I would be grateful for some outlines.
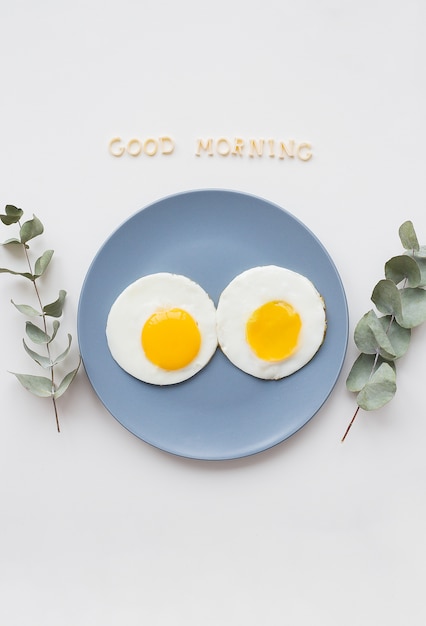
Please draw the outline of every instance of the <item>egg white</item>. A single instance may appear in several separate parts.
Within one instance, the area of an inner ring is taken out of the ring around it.
[[[250,375],[264,379],[280,379],[290,375],[304,366],[311,360],[323,343],[326,327],[325,302],[313,284],[307,277],[286,268],[270,265],[256,267],[245,271],[234,278],[222,292],[217,307],[217,331],[219,344],[223,352],[234,365]],[[290,356],[280,361],[269,362],[258,357],[251,348],[246,339],[246,323],[254,311],[264,304],[275,300],[282,300],[290,304],[300,316],[302,324],[297,348]]]
[[[107,341],[112,357],[125,371],[144,382],[159,385],[168,385],[181,382],[195,375],[209,362],[217,347],[216,322],[216,309],[213,302],[201,286],[185,276],[163,272],[143,276],[124,289],[112,305],[107,320],[106,331]],[[197,323],[201,336],[201,347],[193,361],[183,368],[176,370],[165,370],[153,364],[146,356],[141,344],[141,332],[144,324],[151,315],[160,309],[170,308],[179,308],[188,312]]]

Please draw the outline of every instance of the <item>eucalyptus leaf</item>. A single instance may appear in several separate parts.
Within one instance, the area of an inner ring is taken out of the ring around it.
[[[401,301],[402,307],[401,314],[396,317],[397,320],[400,325],[405,328],[413,328],[421,324],[426,321],[426,291],[420,288],[406,288],[401,290]]]
[[[417,253],[408,253],[408,252],[405,254],[412,254],[412,257],[417,264],[418,267],[420,272],[420,281],[418,285],[416,286],[421,287],[425,287],[426,285],[426,255],[425,257],[421,256]],[[413,285],[407,285],[410,286],[415,286]]]
[[[49,343],[53,341],[55,338],[57,333],[60,326],[60,322],[58,320],[54,320],[52,325],[53,329],[52,335],[51,335]]]
[[[355,361],[350,371],[346,380],[346,386],[349,391],[354,392],[359,392],[369,381],[373,374],[373,371],[378,368],[381,364],[385,362],[381,356],[377,355],[361,353]],[[395,370],[395,366],[392,361],[388,364]]]
[[[415,258],[426,258],[426,245],[421,245],[418,250],[412,251],[411,251],[413,254]],[[409,251],[405,252],[408,253],[408,252]]]
[[[385,273],[386,279],[393,281],[397,286],[402,280],[407,279],[407,285],[411,287],[417,287],[421,282],[421,273],[419,265],[414,258],[405,254],[406,255],[399,255],[391,258],[385,265]]]
[[[378,347],[377,342],[369,324],[368,321],[371,315],[375,315],[374,311],[371,310],[362,317],[357,324],[354,331],[354,340],[357,347],[362,353],[371,354],[376,354]]]
[[[44,227],[40,220],[33,214],[33,219],[26,221],[22,226],[20,230],[20,235],[21,243],[25,243],[34,238],[40,235],[44,232]]]
[[[49,378],[31,375],[27,375],[10,372],[15,375],[23,387],[35,395],[39,397],[52,397],[54,394],[54,390],[52,384],[52,382]]]
[[[47,344],[52,340],[50,336],[40,328],[36,325],[31,322],[27,321],[26,324],[26,334],[34,343],[39,344]]]
[[[412,221],[408,220],[401,225],[399,229],[399,236],[404,249],[409,250],[419,250],[420,246],[417,237]]]
[[[54,252],[53,250],[46,250],[41,257],[36,260],[35,266],[34,273],[36,277],[40,277],[45,271],[50,262]]]
[[[373,310],[371,310],[361,318],[356,327],[354,333],[354,340],[356,345],[361,352],[368,354],[374,354],[381,350],[385,350],[387,354],[393,355],[390,357],[392,358],[396,357],[393,353],[393,347],[388,337],[386,330],[383,325],[379,320]]]
[[[60,289],[58,299],[52,303],[48,304],[43,307],[43,312],[47,315],[53,317],[59,317],[62,315],[63,307],[66,295],[66,291]]]
[[[12,303],[18,311],[27,317],[33,319],[43,317],[42,323],[35,323],[30,319],[26,320],[26,336],[23,340],[23,346],[27,354],[40,366],[51,371],[51,378],[47,377],[13,373],[25,388],[37,396],[52,398],[58,433],[60,430],[56,402],[56,398],[60,397],[66,391],[76,375],[81,363],[81,356],[77,368],[67,374],[58,387],[54,382],[54,367],[65,360],[69,354],[72,342],[72,336],[68,334],[68,345],[56,358],[52,359],[53,349],[51,345],[56,337],[61,323],[55,318],[48,328],[46,317],[61,318],[66,295],[66,290],[60,290],[58,297],[55,301],[43,306],[38,286],[37,279],[44,275],[52,259],[54,251],[50,249],[45,251],[35,261],[34,265],[30,255],[28,242],[44,232],[44,227],[40,219],[33,214],[32,218],[22,223],[23,210],[11,205],[6,205],[4,214],[0,215],[1,222],[6,225],[17,224],[19,229],[19,237],[12,237],[6,240],[0,245],[9,246],[23,245],[29,271],[21,272],[6,268],[0,268],[0,273],[7,273],[29,279],[33,284],[40,307],[40,311],[29,305]],[[45,354],[40,354],[27,344],[29,338],[37,346],[44,346]]]
[[[411,329],[426,321],[426,246],[420,246],[412,221],[406,221],[399,227],[399,235],[405,252],[388,260],[385,265],[385,278],[377,283],[372,292],[371,299],[382,316],[378,317],[373,310],[364,315],[355,327],[354,340],[361,353],[354,363],[347,377],[346,384],[348,390],[357,393],[358,406],[343,436],[344,441],[357,415],[360,408],[369,411],[380,408],[392,399],[396,391],[396,374],[395,361],[405,354],[411,341]]]
[[[380,355],[387,361],[401,358],[407,352],[411,339],[411,329],[400,326],[396,320],[391,316],[384,316],[379,318],[379,322],[382,326],[385,333],[386,332],[387,336],[392,348],[389,352],[382,346],[380,350]]]
[[[6,240],[0,244],[5,246],[9,245],[13,245],[17,244],[22,245],[21,241],[19,239],[15,238],[10,238]]]
[[[23,210],[12,205],[5,205],[5,214],[0,215],[1,222],[6,225],[10,225],[18,222],[23,214]]]
[[[38,364],[45,369],[52,367],[52,362],[50,358],[46,356],[42,355],[39,354],[29,348],[26,343],[24,339],[23,342],[24,348],[28,355]]]
[[[373,334],[378,346],[379,350],[384,350],[393,359],[396,355],[388,334],[390,326],[390,323],[385,324],[374,314],[372,314],[368,317],[367,322]]]
[[[42,315],[41,313],[31,306],[30,305],[20,304],[16,304],[12,299],[11,302],[15,307],[20,312],[26,316],[33,317],[38,317]]]
[[[386,404],[392,399],[396,392],[396,375],[394,370],[388,363],[384,362],[380,366],[374,373],[358,394],[357,401],[359,407],[367,411],[375,410],[380,408]]]
[[[58,387],[54,394],[54,399],[58,398],[63,395],[70,385],[74,379],[78,371],[80,366],[81,360],[79,360],[78,367],[73,370],[66,375],[61,382]]]
[[[5,268],[0,268],[0,273],[7,273],[18,276],[21,276],[28,279],[32,281],[34,281],[35,277],[33,274],[26,272],[18,272]]]
[[[53,360],[52,365],[53,366],[54,366],[61,362],[66,358],[69,353],[72,341],[72,337],[69,333],[68,336],[68,345],[64,352],[63,352]]]
[[[393,315],[397,317],[401,315],[402,308],[401,301],[400,291],[393,281],[388,279],[384,279],[379,281],[373,290],[371,299],[381,313],[388,315]]]

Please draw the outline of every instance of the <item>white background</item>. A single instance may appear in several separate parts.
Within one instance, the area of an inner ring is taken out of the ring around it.
[[[371,288],[383,275],[383,262],[401,250],[397,230],[405,219],[413,220],[421,242],[426,244],[425,181],[426,156],[425,7],[423,0],[346,0],[171,2],[77,0],[70,2],[18,0],[0,5],[0,202],[15,204],[44,221],[43,245],[56,251],[43,285],[45,300],[54,299],[60,287],[69,292],[62,326],[76,336],[76,316],[80,289],[93,255],[116,227],[148,203],[175,192],[206,187],[233,189],[259,195],[287,209],[314,231],[334,258],[347,292],[351,329],[370,307]],[[8,626],[269,625],[419,626],[426,623],[424,592],[426,548],[424,362],[426,328],[417,328],[409,351],[398,365],[398,393],[392,402],[376,413],[361,413],[344,445],[339,441],[355,408],[354,397],[345,389],[345,378],[357,353],[351,338],[342,374],[328,402],[296,436],[271,450],[247,459],[209,463],[178,458],[150,447],[123,429],[102,406],[81,370],[72,388],[59,402],[62,432],[56,433],[50,402],[30,396],[7,371],[29,371],[33,366],[21,347],[24,319],[8,301],[29,301],[26,281],[1,274],[0,431],[0,622]],[[313,142],[312,161],[195,156],[196,137],[269,137]],[[126,138],[170,135],[177,144],[169,157],[114,158],[108,154],[107,142],[116,135]],[[2,248],[0,266],[18,264],[18,259]],[[2,241],[12,234],[4,226]],[[75,344],[71,367],[78,358]]]

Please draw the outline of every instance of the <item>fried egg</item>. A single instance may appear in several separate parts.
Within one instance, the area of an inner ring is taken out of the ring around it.
[[[223,352],[234,365],[250,375],[264,379],[280,379],[290,375],[304,366],[311,360],[323,343],[326,327],[326,320],[324,300],[313,284],[307,277],[286,268],[271,265],[252,268],[236,276],[222,292],[217,307],[217,331],[219,344]]]
[[[111,306],[107,321],[106,330],[107,341],[112,357],[125,371],[144,382],[160,385],[168,385],[181,382],[195,375],[209,362],[217,347],[216,320],[216,308],[209,296],[201,286],[185,276],[164,272],[143,276],[124,289]]]

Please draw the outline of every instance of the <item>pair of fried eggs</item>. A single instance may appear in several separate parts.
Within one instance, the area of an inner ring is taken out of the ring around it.
[[[308,278],[292,270],[273,265],[250,268],[236,276],[221,293],[216,307],[209,295],[199,284],[185,276],[164,272],[143,276],[125,288],[113,303],[107,319],[106,334],[111,355],[121,368],[141,381],[157,385],[167,385],[179,383],[192,377],[207,365],[218,347],[234,365],[246,373],[261,379],[281,379],[299,370],[313,358],[323,342],[327,325],[324,300]]]

